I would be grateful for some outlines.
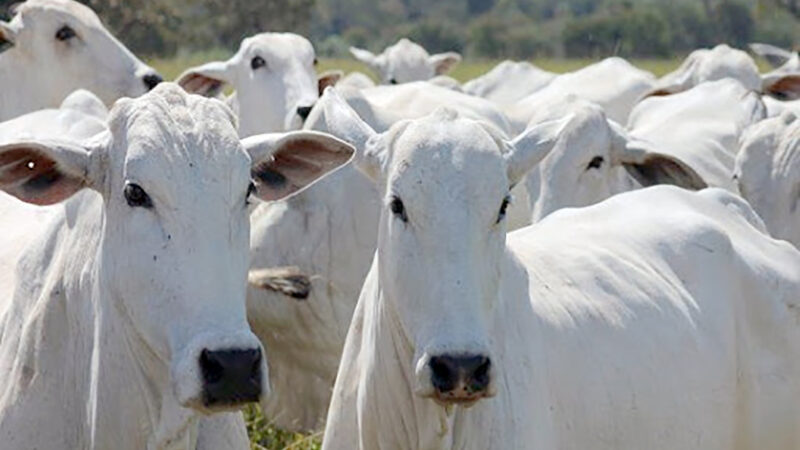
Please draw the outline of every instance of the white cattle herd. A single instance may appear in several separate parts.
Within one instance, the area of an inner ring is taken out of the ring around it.
[[[325,449],[717,449],[800,449],[800,55],[763,43],[750,48],[775,66],[762,75],[750,54],[724,45],[694,51],[677,70],[660,79],[616,56],[565,74],[550,73],[525,62],[506,61],[464,85],[444,75],[462,59],[456,52],[432,54],[405,38],[378,54],[351,47],[351,54],[375,72],[379,85],[359,72],[317,72],[312,42],[294,33],[263,33],[247,38],[231,59],[190,68],[169,84],[107,32],[94,12],[72,0],[28,0],[13,7],[10,22],[0,21],[0,403],[0,446],[4,449],[250,449],[241,406],[258,401],[268,421],[288,430],[322,433]]]

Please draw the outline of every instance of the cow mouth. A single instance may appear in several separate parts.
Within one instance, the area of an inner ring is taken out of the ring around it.
[[[460,393],[436,393],[431,397],[437,405],[445,407],[452,406],[461,406],[467,408],[474,406],[477,402],[486,397],[486,393],[474,393],[470,394]]]

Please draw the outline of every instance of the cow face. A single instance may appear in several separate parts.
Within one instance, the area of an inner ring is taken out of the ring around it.
[[[79,148],[73,144],[45,142],[17,142],[0,147],[0,188],[28,203],[49,204],[59,202],[85,186],[102,194],[105,211],[98,260],[98,276],[106,305],[121,314],[156,360],[166,362],[173,392],[180,404],[202,410],[219,410],[257,399],[268,389],[266,367],[260,343],[248,328],[245,312],[245,294],[249,241],[248,197],[273,200],[292,195],[348,160],[353,148],[329,136],[311,132],[255,136],[239,143],[231,111],[218,101],[188,95],[177,86],[168,84],[139,99],[118,101],[111,113],[110,131],[95,142]]]
[[[742,138],[742,145],[736,161],[735,178],[742,196],[753,206],[773,236],[790,241],[796,246],[800,247],[800,121],[795,113],[788,111],[777,117],[762,121],[750,127]]]
[[[329,130],[352,140],[359,149],[357,166],[376,181],[383,196],[377,250],[381,294],[414,351],[413,373],[409,374],[417,394],[444,403],[471,403],[494,394],[494,381],[498,375],[492,363],[491,319],[498,300],[501,264],[505,250],[506,225],[505,216],[510,200],[510,189],[549,149],[563,126],[561,121],[550,122],[528,131],[513,141],[504,141],[491,127],[479,122],[460,118],[452,111],[440,110],[422,119],[398,123],[384,134],[376,134],[330,89],[321,100]]]
[[[705,187],[705,183],[694,170],[676,157],[653,150],[646,142],[629,140],[624,130],[617,124],[608,120],[600,106],[569,96],[566,100],[555,105],[543,106],[542,113],[535,116],[531,123],[534,124],[571,115],[572,119],[566,126],[552,150],[525,180],[530,197],[534,223],[560,208],[586,206],[597,203],[619,193],[634,189],[639,185],[671,184],[690,189],[699,189]]]
[[[48,97],[44,104],[54,106],[76,89],[83,88],[93,92],[109,105],[119,98],[125,96],[135,97],[153,88],[162,79],[157,73],[138,59],[108,32],[92,10],[72,0],[29,0],[19,6],[13,19],[8,23],[0,22],[0,40],[7,45],[7,55],[15,55],[13,70],[20,70],[28,82],[38,87],[31,95]]]
[[[405,38],[400,40],[395,44],[387,48],[379,55],[375,55],[367,50],[351,47],[350,52],[358,60],[370,67],[379,77],[383,84],[396,84],[428,80],[438,75],[442,75],[450,71],[461,60],[461,56],[454,52],[449,52],[431,55],[421,46]]]
[[[316,59],[313,47],[307,39],[293,33],[264,33],[244,39],[238,52],[226,62],[214,62],[190,69],[179,77],[178,83],[189,91],[209,96],[217,95],[226,82],[235,87],[240,120],[240,136],[247,136],[258,133],[299,129],[319,96],[319,85],[315,70]]]

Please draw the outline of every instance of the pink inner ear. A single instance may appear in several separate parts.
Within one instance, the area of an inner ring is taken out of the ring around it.
[[[187,76],[185,79],[181,80],[180,84],[187,92],[207,96],[216,96],[221,91],[223,84],[220,80],[208,77],[204,75],[194,73]]]
[[[79,178],[67,176],[59,170],[55,161],[37,150],[28,148],[9,150],[0,154],[0,188],[23,201],[38,205],[49,205],[62,201],[84,187],[83,181]]]

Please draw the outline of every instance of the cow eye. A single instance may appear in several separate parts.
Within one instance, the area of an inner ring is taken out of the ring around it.
[[[254,71],[255,70],[266,65],[266,61],[261,57],[259,56],[255,56],[251,61],[251,67]]]
[[[601,156],[596,156],[589,162],[586,168],[587,170],[592,169],[597,169],[601,167],[605,159]]]
[[[134,207],[139,207],[150,208],[153,206],[150,198],[146,192],[138,185],[133,183],[127,183],[124,189],[124,196],[129,206]]]
[[[57,40],[62,41],[66,41],[75,37],[76,37],[76,33],[70,26],[64,25],[57,31],[55,36]]]
[[[404,205],[401,199],[395,196],[393,196],[390,202],[390,209],[393,214],[397,217],[404,222],[408,222],[408,219]]]
[[[497,218],[496,223],[500,223],[505,217],[506,215],[507,209],[511,201],[511,199],[510,195],[507,195],[503,200],[500,207]]]
[[[245,202],[246,206],[251,204],[250,197],[257,191],[255,183],[251,181],[248,186]]]
[[[394,85],[398,84],[397,80],[395,78],[391,78],[389,81],[390,84]]]
[[[314,66],[317,66],[318,64],[318,59],[316,58],[314,58],[313,63]]]

